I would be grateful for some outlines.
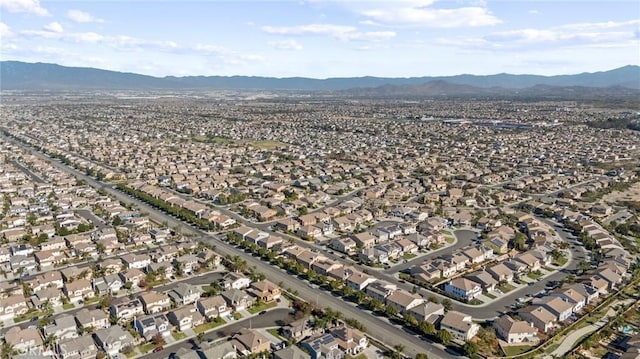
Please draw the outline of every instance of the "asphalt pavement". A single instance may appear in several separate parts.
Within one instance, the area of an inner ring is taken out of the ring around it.
[[[258,329],[263,328],[278,327],[284,325],[289,322],[293,321],[292,310],[283,308],[271,310],[264,314],[251,317],[229,323],[217,328],[210,332],[204,334],[203,342],[214,341],[231,336],[232,334],[240,331],[240,329],[249,328]],[[197,340],[192,338],[169,346],[165,346],[162,351],[147,354],[140,357],[146,359],[165,359],[182,348],[191,349],[199,349]]]

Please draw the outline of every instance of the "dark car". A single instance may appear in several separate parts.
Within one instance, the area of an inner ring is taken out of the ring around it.
[[[266,312],[268,311],[264,310],[260,312],[259,315],[262,315],[268,313]]]

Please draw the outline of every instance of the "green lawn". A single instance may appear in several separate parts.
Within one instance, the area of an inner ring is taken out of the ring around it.
[[[414,258],[418,256],[417,255],[413,253],[404,253],[403,258],[404,259],[409,260]]]
[[[535,280],[539,279],[542,275],[542,273],[531,272],[527,274],[527,278],[528,277],[532,279]]]
[[[265,303],[264,303],[258,306],[253,306],[247,310],[249,313],[254,314],[258,313],[264,310],[272,308],[277,306],[277,302],[273,301]]]
[[[531,347],[530,345],[519,345],[515,346],[508,346],[502,347],[502,351],[504,351],[504,354],[507,356],[517,355],[525,352],[529,350]]]
[[[225,324],[225,320],[221,320],[217,321],[212,321],[201,325],[194,328],[194,332],[198,334],[201,333],[208,331],[212,329],[221,325]]]
[[[269,328],[271,329],[267,329],[267,333],[268,332],[275,337],[280,339],[284,341],[286,341],[286,339],[281,336],[279,332],[278,328]]]
[[[73,309],[75,307],[74,304],[70,303],[66,303],[68,304],[63,304],[63,309],[66,310]]]
[[[151,343],[146,343],[141,345],[137,348],[141,351],[140,352],[144,354],[147,353],[155,348],[155,344]]]
[[[234,319],[234,320],[238,320],[242,318],[243,317],[241,313],[237,312],[234,312],[232,315]]]
[[[508,283],[503,284],[505,285],[498,285],[498,287],[497,288],[504,293],[507,293],[515,289],[515,286],[512,285]]]
[[[184,333],[180,332],[175,332],[171,334],[175,341],[181,340],[187,337],[188,336]]]
[[[455,239],[453,237],[445,236],[445,238],[446,242],[450,244],[454,243]]]
[[[558,266],[562,266],[567,263],[568,259],[566,257],[562,256],[563,257],[560,257],[556,260],[553,263],[553,264]]]
[[[496,297],[496,296],[490,293],[484,293],[484,295],[492,299],[495,299]]]
[[[502,348],[506,356],[511,356],[518,355],[527,351],[532,347],[530,346],[504,346]]]

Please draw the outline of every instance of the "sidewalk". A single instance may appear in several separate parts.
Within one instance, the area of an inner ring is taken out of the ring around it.
[[[635,301],[628,299],[624,301],[617,301],[609,304],[607,313],[597,322],[572,332],[563,338],[559,347],[554,350],[551,354],[544,357],[544,359],[551,359],[555,357],[562,357],[567,353],[572,350],[579,340],[584,336],[599,330],[606,325],[609,321],[608,319],[617,315],[616,311],[612,308],[620,304],[626,305]]]

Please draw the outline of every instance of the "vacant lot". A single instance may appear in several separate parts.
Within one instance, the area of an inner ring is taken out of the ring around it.
[[[610,204],[614,204],[623,201],[640,201],[640,182],[633,184],[628,190],[622,191],[615,191],[610,193],[603,196],[603,201]]]

